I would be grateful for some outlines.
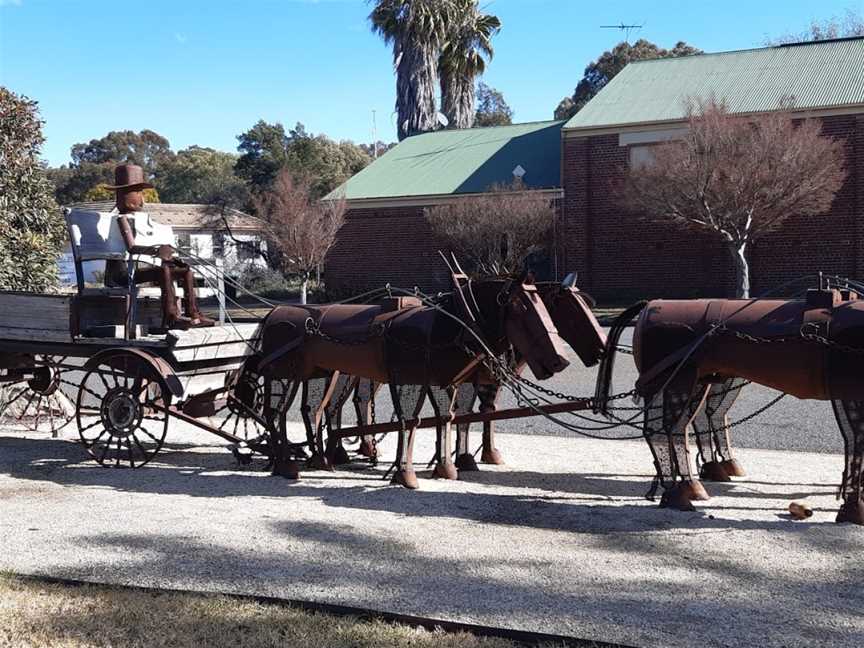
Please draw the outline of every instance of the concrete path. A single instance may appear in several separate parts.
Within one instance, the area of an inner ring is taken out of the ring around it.
[[[465,474],[459,482],[423,480],[417,493],[385,485],[378,469],[356,466],[334,473],[307,473],[299,484],[265,476],[261,463],[239,470],[228,453],[206,435],[176,426],[169,435],[173,445],[156,462],[140,470],[105,469],[85,460],[81,447],[69,441],[0,432],[0,570],[117,583],[258,594],[345,604],[416,615],[650,646],[862,646],[864,638],[864,528],[834,524],[835,490],[842,464],[840,455],[741,450],[739,457],[752,476],[727,485],[708,485],[715,497],[692,514],[661,510],[642,497],[649,484],[650,460],[643,443],[513,435],[498,437],[508,465]],[[817,511],[807,522],[794,522],[784,513],[790,499],[807,497]],[[432,455],[431,435],[423,434],[417,459]]]

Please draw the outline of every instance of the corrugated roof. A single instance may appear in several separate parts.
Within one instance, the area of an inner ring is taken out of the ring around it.
[[[495,183],[509,183],[513,181],[513,170],[518,164],[526,171],[522,179],[527,188],[560,188],[560,131],[564,121],[548,121],[495,127],[437,131],[408,137],[330,194],[326,198],[344,197],[349,200],[471,193],[483,192]]]
[[[682,119],[686,113],[686,102],[690,98],[722,100],[732,113],[762,112],[775,109],[785,97],[792,97],[795,109],[839,107],[864,103],[864,38],[860,37],[746,50],[635,62],[629,64],[604,87],[586,106],[566,123],[565,129],[601,127]]]
[[[150,214],[156,222],[174,227],[176,229],[219,229],[223,227],[221,207],[203,204],[146,203],[143,210]],[[255,217],[235,209],[226,209],[225,213],[231,230],[263,230],[263,223]],[[68,207],[107,212],[114,208],[114,201],[100,201],[75,203]]]

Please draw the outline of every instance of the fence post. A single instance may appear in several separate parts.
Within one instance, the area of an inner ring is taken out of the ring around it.
[[[218,256],[215,260],[215,264],[218,271],[217,274],[217,295],[219,306],[219,321],[220,325],[224,325],[226,317],[226,300],[224,274],[224,259]]]

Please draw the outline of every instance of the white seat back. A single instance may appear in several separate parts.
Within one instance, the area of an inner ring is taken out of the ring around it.
[[[66,212],[66,219],[73,256],[79,261],[106,259],[127,259],[128,255],[118,223],[116,214],[78,209],[71,209]]]

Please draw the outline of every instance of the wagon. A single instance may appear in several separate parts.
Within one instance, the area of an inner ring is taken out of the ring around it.
[[[258,322],[221,324],[211,328],[160,331],[162,316],[160,299],[139,295],[134,285],[121,288],[100,287],[86,281],[84,264],[103,261],[126,253],[109,249],[88,250],[82,243],[74,218],[67,214],[78,289],[66,295],[0,291],[0,425],[56,432],[75,419],[84,448],[100,463],[138,467],[150,461],[163,446],[170,418],[180,419],[242,447],[267,453],[268,424],[262,417],[265,385],[257,373]],[[279,389],[278,383],[266,385],[267,394]]]

